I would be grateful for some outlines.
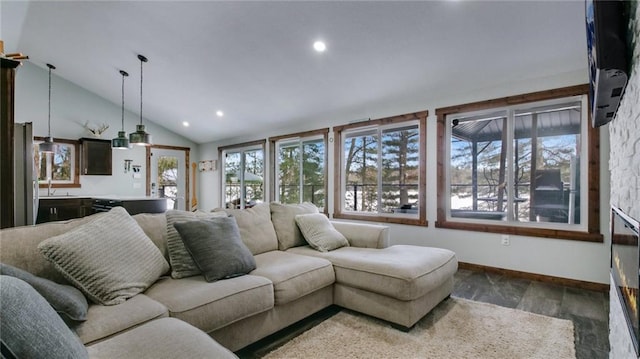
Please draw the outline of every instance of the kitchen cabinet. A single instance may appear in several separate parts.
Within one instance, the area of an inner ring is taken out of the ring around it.
[[[112,175],[112,154],[111,141],[107,140],[88,138],[80,138],[81,146],[82,158],[81,169],[81,175]]]
[[[92,214],[92,199],[87,197],[69,197],[62,196],[58,197],[44,197],[39,200],[38,212],[36,224],[54,221],[66,220],[83,217]]]

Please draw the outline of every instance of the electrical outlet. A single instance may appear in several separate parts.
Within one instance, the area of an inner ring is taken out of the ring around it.
[[[502,235],[501,242],[501,244],[505,246],[509,246],[510,244],[510,239],[509,235]]]

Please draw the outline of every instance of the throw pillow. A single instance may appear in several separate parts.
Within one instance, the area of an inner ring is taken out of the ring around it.
[[[293,247],[306,245],[306,242],[295,221],[295,216],[301,214],[318,213],[318,208],[313,203],[307,202],[300,204],[283,204],[275,202],[270,203],[271,218],[278,240],[278,250],[286,250]]]
[[[167,246],[169,254],[169,259],[171,266],[171,278],[178,279],[201,274],[201,272],[186,248],[184,243],[174,226],[174,224],[182,222],[198,221],[203,219],[207,219],[219,217],[225,217],[228,215],[223,212],[215,212],[211,213],[201,212],[191,212],[179,210],[168,210],[166,214],[167,223],[166,227],[167,235]]]
[[[108,213],[58,236],[47,239],[38,245],[41,252],[55,267],[68,280],[94,302],[105,305],[119,304],[143,291],[156,281],[169,267],[161,252],[145,234],[134,219],[121,207],[114,207]]]
[[[46,299],[56,312],[70,320],[77,321],[85,321],[88,309],[88,304],[86,299],[80,291],[72,286],[59,284],[47,279],[39,277],[21,269],[6,264],[0,263],[0,275],[5,275],[17,278],[26,282],[30,285],[42,296]]]
[[[296,215],[295,220],[303,235],[311,247],[322,252],[327,252],[345,246],[349,246],[347,239],[333,227],[328,218],[324,214],[319,213],[315,214],[310,214]]]
[[[243,275],[248,273],[256,268],[256,263],[252,254],[240,238],[240,233],[234,217],[224,217],[194,222],[178,223],[174,225],[199,268],[202,272],[207,282]]]
[[[271,216],[269,203],[260,203],[248,209],[224,209],[226,213],[234,216],[240,229],[241,239],[254,255],[278,249],[278,242],[275,230],[271,221]]]
[[[88,358],[88,352],[80,340],[67,326],[45,299],[30,285],[20,279],[9,276],[0,276],[0,303],[2,303],[2,329],[0,333],[0,338],[3,358]]]

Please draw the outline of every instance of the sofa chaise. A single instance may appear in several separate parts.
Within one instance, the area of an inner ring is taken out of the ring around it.
[[[191,335],[193,350],[222,345],[216,357],[234,357],[232,353],[333,304],[383,319],[405,329],[409,328],[451,293],[457,261],[453,252],[443,249],[417,246],[389,245],[389,228],[379,225],[331,221],[332,227],[346,238],[345,246],[329,251],[320,251],[310,246],[296,224],[297,217],[317,213],[317,208],[309,204],[291,205],[262,203],[245,210],[221,210],[211,213],[169,211],[164,214],[140,214],[131,216],[170,266],[143,292],[115,305],[89,304],[86,321],[74,324],[72,328],[93,357],[113,357],[129,352],[131,357],[152,346],[162,353],[162,345],[171,346],[171,340],[165,340],[170,333],[204,332],[209,336]],[[222,215],[235,217],[242,241],[255,260],[255,269],[245,275],[209,282],[200,274],[192,275],[174,255],[176,240],[173,224],[205,220]],[[38,247],[43,241],[78,229],[91,223],[109,212],[74,220],[0,230],[0,261],[57,283],[70,284],[68,280],[43,256]]]

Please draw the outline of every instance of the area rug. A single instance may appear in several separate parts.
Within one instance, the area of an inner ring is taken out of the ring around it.
[[[549,359],[575,358],[574,327],[571,321],[544,316],[509,308],[457,298],[449,298],[435,308],[408,332],[403,332],[392,327],[389,323],[347,310],[343,310],[266,355],[266,359],[287,358],[474,358],[490,359],[539,358]]]

